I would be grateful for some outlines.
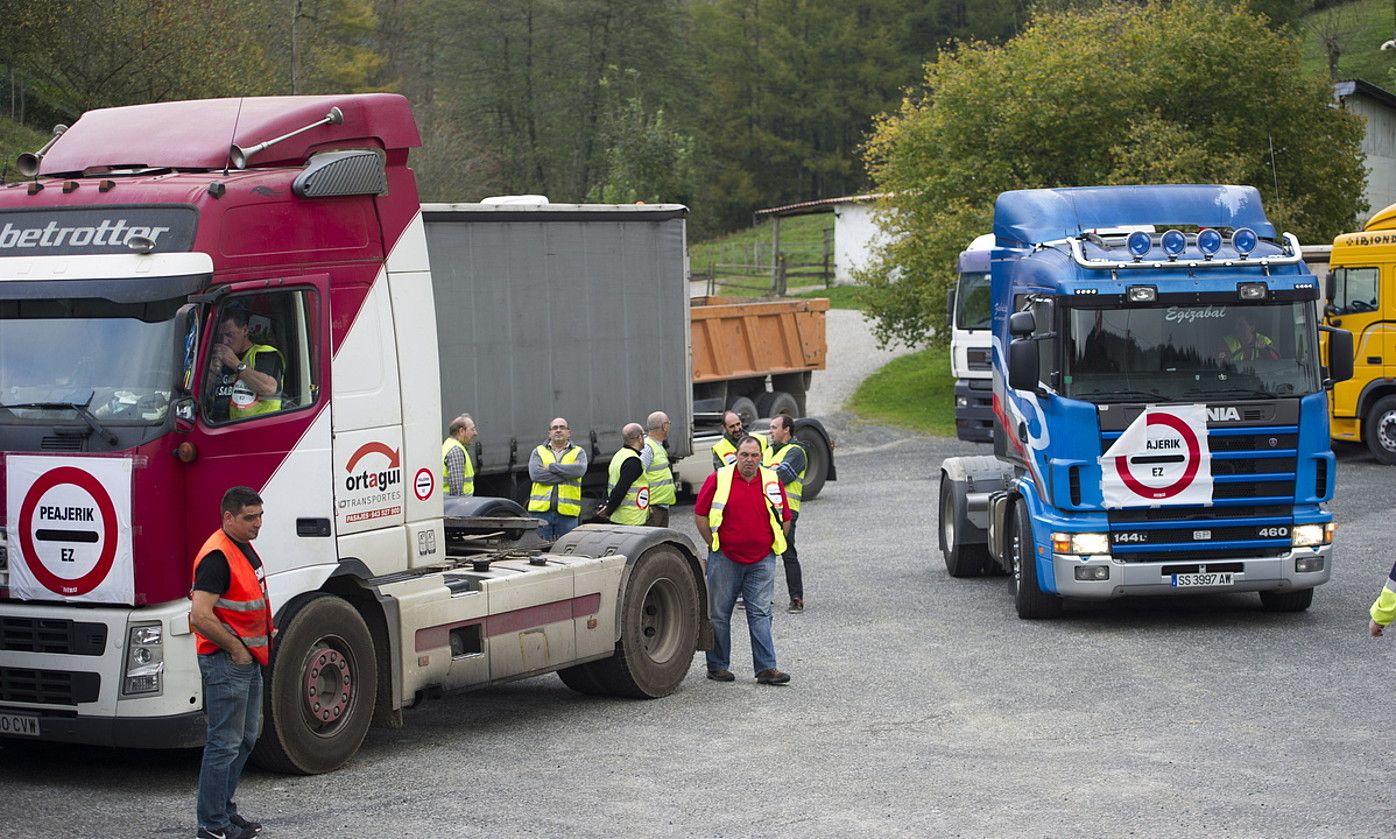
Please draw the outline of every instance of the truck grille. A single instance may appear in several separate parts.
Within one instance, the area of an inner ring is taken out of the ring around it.
[[[1108,511],[1112,554],[1126,562],[1188,561],[1193,558],[1234,559],[1283,556],[1290,550],[1296,475],[1298,429],[1293,426],[1223,427],[1209,429],[1208,444],[1212,454],[1213,506],[1173,507]],[[1102,453],[1120,436],[1118,431],[1102,434]]]
[[[95,673],[58,671],[5,667],[0,667],[0,703],[27,703],[61,705],[73,705],[96,701],[100,690],[100,675]]]
[[[101,623],[78,622],[65,619],[45,618],[5,617],[0,619],[0,650],[11,651],[96,656],[103,652],[107,636],[107,626]]]

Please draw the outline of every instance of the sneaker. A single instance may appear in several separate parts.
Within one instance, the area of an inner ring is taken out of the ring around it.
[[[792,597],[787,611],[790,613],[801,613],[804,609],[803,597]]]
[[[790,675],[774,668],[770,668],[762,671],[756,675],[757,682],[764,685],[783,685],[788,683],[791,679]]]
[[[260,823],[246,819],[239,814],[233,814],[230,818],[231,825],[244,831],[244,835],[249,835],[254,836],[258,834],[262,831],[263,827]]]
[[[205,828],[198,828],[195,839],[252,839],[257,835],[257,831],[243,828],[236,825],[230,825],[229,827],[216,830]]]
[[[711,670],[707,672],[707,678],[714,681],[723,682],[733,682],[735,677],[729,670],[723,669],[715,671]]]
[[[738,597],[735,604],[735,609],[745,609],[745,603],[743,597]]]

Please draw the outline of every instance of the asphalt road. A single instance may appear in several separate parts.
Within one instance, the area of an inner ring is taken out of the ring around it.
[[[979,451],[976,446],[853,424],[837,416],[839,477],[802,515],[798,537],[806,567],[808,611],[800,616],[777,611],[775,635],[780,662],[795,677],[788,688],[758,686],[752,679],[745,633],[735,632],[733,685],[706,681],[701,654],[677,694],[658,701],[629,701],[582,697],[549,676],[423,704],[400,730],[372,730],[359,756],[335,775],[303,778],[248,771],[240,796],[244,811],[267,823],[266,837],[503,836],[993,835],[1388,836],[1396,829],[1389,765],[1394,639],[1366,636],[1366,609],[1389,569],[1392,471],[1355,450],[1342,451],[1335,511],[1340,522],[1334,577],[1305,614],[1263,613],[1255,595],[1138,600],[1074,607],[1053,623],[1017,620],[1007,579],[951,580],[934,548],[935,467],[945,455]],[[198,752],[164,753],[49,746],[0,753],[0,836],[191,836]],[[691,517],[681,508],[674,517],[692,534]]]

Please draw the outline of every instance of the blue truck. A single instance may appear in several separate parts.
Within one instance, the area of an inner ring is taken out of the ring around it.
[[[1255,591],[1270,611],[1303,611],[1331,572],[1332,516],[1323,506],[1333,495],[1336,463],[1328,439],[1327,389],[1353,375],[1351,333],[1321,326],[1315,313],[1321,282],[1306,268],[1295,236],[1275,233],[1252,186],[1161,185],[1025,190],[1002,193],[995,204],[991,265],[994,456],[946,458],[940,471],[939,543],[950,575],[1012,574],[1017,614],[1026,619],[1056,617],[1067,599],[1100,600],[1124,596]]]

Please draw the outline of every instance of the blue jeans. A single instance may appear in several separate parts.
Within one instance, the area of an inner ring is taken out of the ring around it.
[[[198,784],[197,816],[198,827],[216,831],[230,826],[230,818],[238,812],[233,800],[242,770],[258,738],[261,720],[262,692],[262,674],[260,665],[254,660],[250,665],[240,666],[233,663],[228,653],[221,651],[197,656],[203,680],[208,727]]]
[[[709,616],[714,634],[713,648],[706,652],[707,668],[710,672],[729,669],[731,649],[731,618],[739,593],[744,599],[755,673],[776,668],[776,658],[771,630],[772,618],[771,606],[775,575],[776,558],[773,553],[754,565],[734,562],[720,552],[709,551],[706,574],[709,593]]]
[[[539,537],[545,540],[553,541],[561,538],[580,524],[579,516],[563,516],[555,510],[544,512],[536,512],[529,514],[544,523],[538,530]]]

